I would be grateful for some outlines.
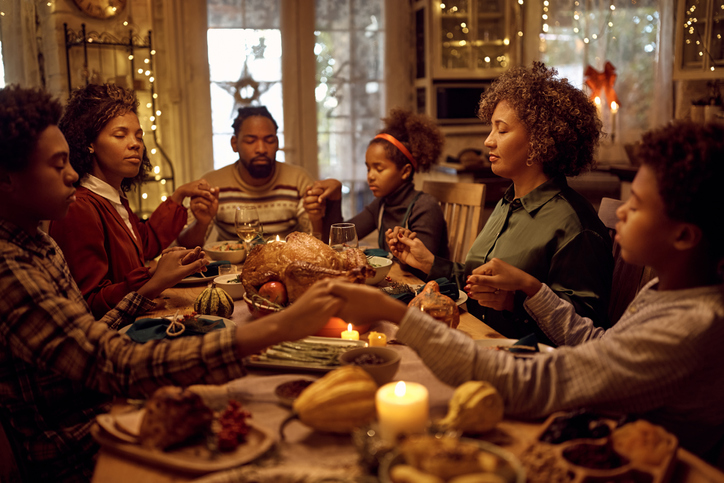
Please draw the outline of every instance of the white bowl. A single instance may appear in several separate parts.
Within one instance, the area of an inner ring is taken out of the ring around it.
[[[241,274],[230,274],[228,275],[224,275],[214,278],[214,282],[218,288],[222,289],[226,292],[235,300],[242,299],[245,292],[244,286],[241,282],[235,283],[231,283],[231,279],[235,279]]]
[[[368,258],[368,263],[375,268],[376,272],[374,276],[370,278],[366,279],[366,284],[371,285],[375,285],[383,281],[388,274],[392,266],[393,260],[383,257],[373,256]]]
[[[209,243],[203,247],[204,251],[214,260],[220,261],[227,260],[233,264],[238,264],[243,262],[246,257],[246,250],[243,243],[236,241],[218,241],[220,242]]]

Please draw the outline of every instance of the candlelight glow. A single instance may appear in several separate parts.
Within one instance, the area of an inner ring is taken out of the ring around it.
[[[351,323],[349,323],[347,329],[347,330],[351,332],[353,329],[353,327]]]
[[[615,114],[618,110],[619,107],[617,103],[615,102],[611,102],[610,109],[611,107],[611,112]]]
[[[595,102],[596,106],[600,106],[601,104],[601,100],[599,96],[596,96],[594,99],[594,104]]]
[[[394,391],[395,396],[400,397],[404,397],[406,392],[406,386],[404,381],[399,381],[396,385]]]
[[[274,240],[278,242],[281,241],[280,236],[278,235],[276,235],[276,240]]]

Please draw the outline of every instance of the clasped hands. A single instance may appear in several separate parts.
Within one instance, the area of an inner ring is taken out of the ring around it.
[[[341,182],[335,179],[327,179],[314,182],[313,184],[306,187],[303,199],[303,206],[311,221],[318,221],[323,219],[326,213],[326,200],[331,200],[335,201],[341,199]]]
[[[200,179],[181,186],[173,192],[172,199],[181,205],[185,197],[190,197],[190,209],[196,220],[206,226],[208,226],[216,215],[218,210],[219,196],[219,187],[211,187],[205,179]]]

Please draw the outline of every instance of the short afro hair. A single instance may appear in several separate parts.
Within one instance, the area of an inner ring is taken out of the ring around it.
[[[62,112],[62,107],[59,101],[53,98],[50,94],[38,89],[22,88],[16,84],[0,89],[0,153],[0,167],[9,172],[20,172],[27,168],[30,155],[36,147],[38,138],[49,126],[57,125]]]
[[[570,84],[567,79],[556,78],[557,72],[554,68],[548,69],[542,62],[534,62],[531,68],[515,67],[501,75],[481,97],[477,116],[487,124],[491,123],[492,114],[499,102],[506,101],[530,134],[529,161],[541,163],[545,174],[551,177],[559,175],[575,176],[594,167],[594,152],[599,142],[602,125],[595,106],[584,92]]]
[[[65,136],[70,148],[70,160],[71,164],[79,176],[79,182],[92,171],[94,156],[89,150],[90,144],[95,141],[102,129],[114,118],[131,113],[137,114],[139,104],[134,92],[114,84],[90,84],[72,92],[64,113],[59,123],[59,127]],[[151,170],[151,164],[144,145],[142,162],[139,172],[134,178],[127,178],[122,181],[121,186],[122,191],[127,192],[135,185],[140,185]]]
[[[672,219],[694,224],[701,228],[716,260],[724,259],[724,218],[717,208],[721,199],[719,191],[724,174],[724,126],[717,123],[696,123],[689,121],[679,121],[644,134],[637,156],[643,165],[650,167],[654,172],[657,180],[659,193],[664,203],[667,216]]]
[[[238,135],[239,130],[244,121],[248,118],[256,116],[264,117],[270,119],[274,126],[275,130],[278,130],[278,124],[265,106],[250,106],[248,107],[242,107],[238,109],[237,116],[233,122],[232,127],[235,135]]]
[[[387,117],[383,118],[384,126],[379,134],[385,133],[391,135],[406,147],[416,161],[418,165],[413,171],[426,172],[437,162],[444,144],[444,137],[439,128],[433,119],[423,114],[415,114],[408,110],[393,107]],[[373,138],[368,145],[378,144],[382,145],[388,158],[400,169],[410,162],[406,156],[391,142],[382,138]]]

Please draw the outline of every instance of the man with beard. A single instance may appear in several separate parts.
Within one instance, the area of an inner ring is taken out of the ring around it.
[[[237,206],[250,205],[256,207],[266,237],[277,235],[283,238],[293,231],[326,233],[321,221],[314,227],[302,204],[304,190],[314,182],[303,168],[275,161],[278,148],[277,124],[265,106],[239,108],[237,117],[233,123],[234,134],[231,139],[232,149],[239,154],[239,160],[233,164],[208,173],[204,177],[211,186],[219,187],[219,205],[217,214],[206,239],[206,243],[221,240],[236,240],[234,217]],[[340,210],[340,206],[327,206],[328,210]]]

